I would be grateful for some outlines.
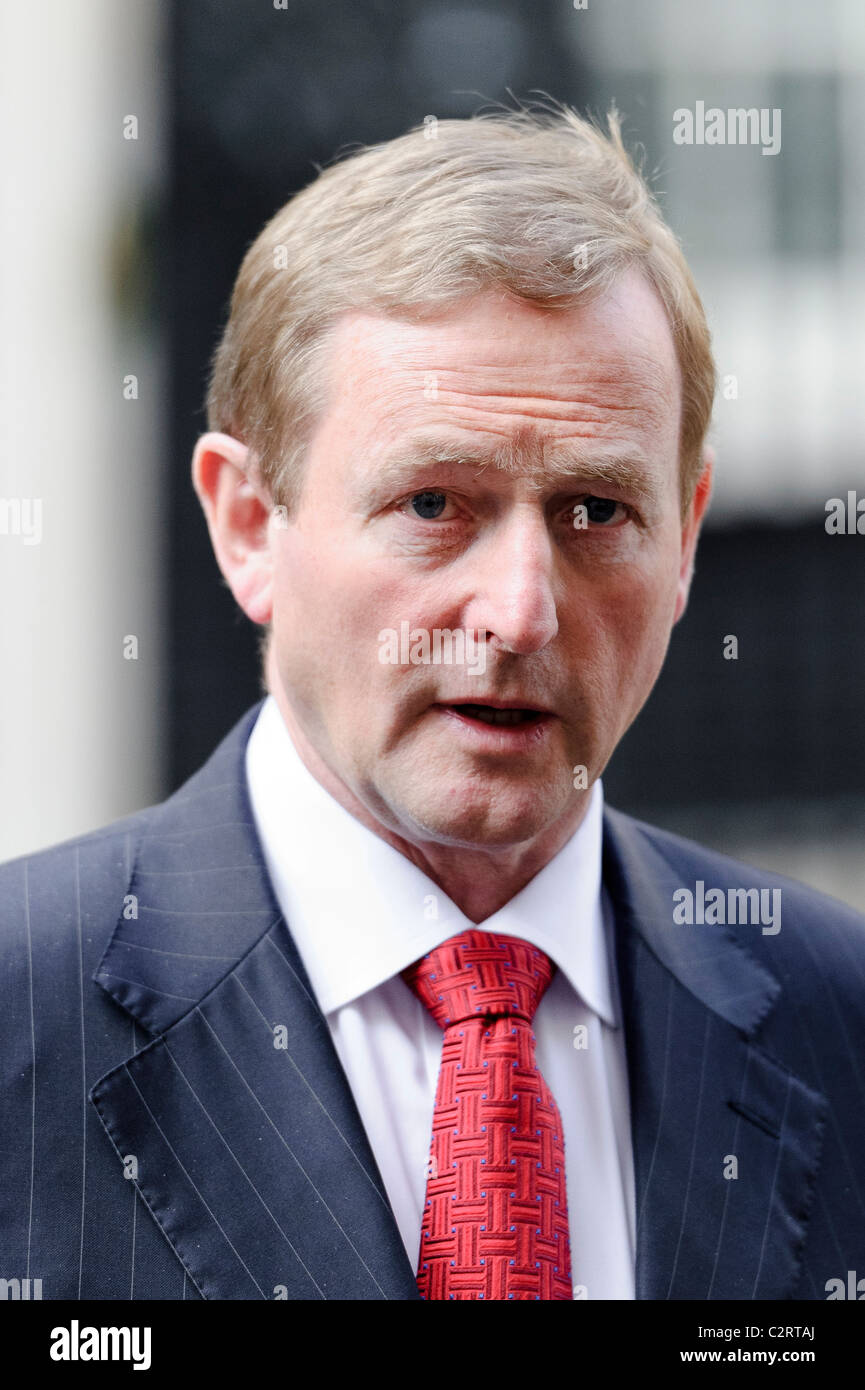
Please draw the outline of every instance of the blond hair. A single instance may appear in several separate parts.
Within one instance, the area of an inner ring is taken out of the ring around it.
[[[232,434],[248,446],[275,503],[291,509],[299,493],[305,445],[326,399],[327,332],[346,311],[360,309],[421,317],[480,289],[497,287],[534,304],[560,309],[610,287],[626,267],[639,267],[662,299],[674,340],[682,384],[679,454],[682,505],[688,507],[701,469],[702,444],[711,418],[716,376],[704,310],[679,243],[664,220],[650,188],[624,146],[617,111],[607,113],[608,133],[566,106],[555,103],[539,108],[484,112],[467,119],[429,119],[396,139],[347,153],[277,211],[247,251],[234,287],[228,321],[214,356],[207,402],[208,428]]]

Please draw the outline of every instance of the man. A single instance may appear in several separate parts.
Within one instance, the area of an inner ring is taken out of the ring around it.
[[[566,109],[441,122],[334,164],[273,218],[246,255],[214,366],[207,431],[196,444],[192,471],[222,573],[244,613],[264,629],[265,700],[246,714],[200,771],[166,802],[91,835],[5,866],[2,877],[4,1011],[3,1252],[6,1279],[42,1279],[42,1298],[369,1299],[822,1299],[865,1252],[864,920],[838,902],[604,809],[600,773],[651,691],[686,599],[712,471],[706,444],[715,376],[703,310],[680,250],[624,150],[614,116],[607,136]]]

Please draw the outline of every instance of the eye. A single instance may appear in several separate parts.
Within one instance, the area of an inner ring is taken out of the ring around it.
[[[416,516],[424,520],[435,520],[440,518],[447,504],[447,497],[445,493],[437,490],[426,490],[413,495],[408,501],[408,505]]]
[[[615,499],[589,495],[584,497],[573,507],[573,524],[576,529],[583,529],[589,525],[610,529],[626,520],[628,516],[628,509],[625,504]]]

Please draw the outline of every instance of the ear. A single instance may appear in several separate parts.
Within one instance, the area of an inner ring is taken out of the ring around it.
[[[268,492],[252,463],[252,457],[246,445],[228,434],[209,432],[197,439],[192,460],[192,481],[205,515],[218,566],[238,604],[253,622],[264,624],[272,619],[272,564],[268,525],[273,509]]]
[[[681,560],[673,622],[677,623],[685,612],[693,573],[694,559],[699,532],[711,492],[715,450],[708,444],[703,449],[702,468],[688,512],[682,524]]]

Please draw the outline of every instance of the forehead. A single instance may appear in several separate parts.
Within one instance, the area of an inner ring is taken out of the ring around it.
[[[609,289],[566,309],[539,308],[495,290],[485,290],[420,321],[358,310],[345,315],[331,331],[329,347],[330,398],[325,417],[335,430],[350,423],[353,438],[384,444],[420,424],[472,431],[482,429],[504,439],[530,431],[544,439],[606,435],[626,444],[630,435],[676,446],[680,405],[680,379],[674,342],[660,297],[638,271],[628,271]]]

